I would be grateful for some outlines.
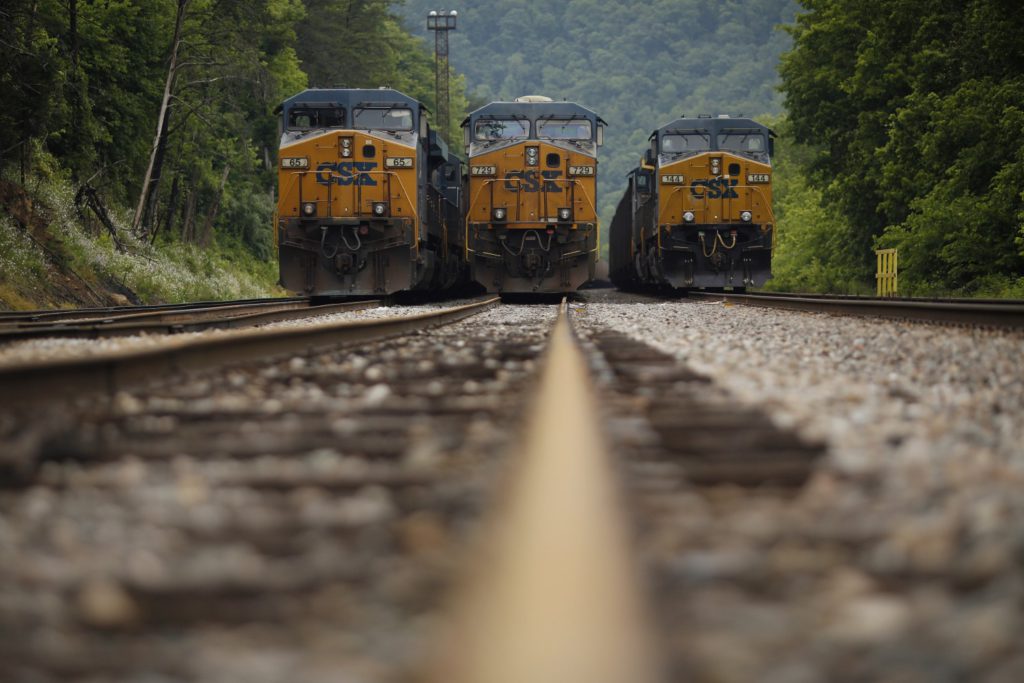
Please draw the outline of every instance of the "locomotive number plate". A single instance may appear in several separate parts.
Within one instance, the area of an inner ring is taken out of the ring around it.
[[[568,174],[571,176],[595,176],[595,166],[574,166],[570,165],[568,169]]]
[[[496,166],[490,165],[485,166],[471,166],[471,176],[495,176],[497,171]]]
[[[662,176],[662,183],[667,184],[682,184],[686,181],[684,175],[678,174],[667,174]]]
[[[748,184],[759,183],[766,183],[770,182],[770,174],[747,174],[747,180]]]
[[[280,159],[280,166],[285,169],[305,169],[309,168],[309,159],[305,157],[284,157]]]
[[[413,159],[410,157],[387,157],[385,160],[385,168],[413,168]]]

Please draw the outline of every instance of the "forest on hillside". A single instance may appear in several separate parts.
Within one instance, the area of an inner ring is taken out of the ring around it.
[[[93,224],[105,222],[114,241],[135,238],[145,243],[192,244],[266,261],[274,258],[272,239],[278,123],[273,110],[283,100],[310,85],[364,87],[393,86],[433,106],[433,56],[422,40],[405,32],[387,0],[4,0],[0,10],[0,168],[6,181],[31,190],[38,182],[66,181],[75,195],[75,209]],[[3,247],[21,240],[1,211]],[[129,235],[118,235],[112,224],[120,213],[128,212]],[[454,107],[464,109],[460,79],[453,79]],[[3,194],[12,203],[23,191],[9,186]],[[61,204],[53,197],[36,204]],[[31,221],[15,217],[22,228]]]
[[[777,69],[779,55],[791,45],[791,38],[776,26],[791,22],[798,6],[794,0],[773,0],[710,2],[697,0],[569,0],[562,2],[537,2],[530,0],[463,0],[450,6],[459,11],[459,25],[450,38],[452,66],[465,77],[471,108],[495,100],[509,100],[528,93],[575,101],[594,110],[608,122],[605,146],[600,154],[599,203],[603,225],[608,225],[624,186],[624,175],[635,166],[653,129],[679,116],[717,113],[758,117],[783,111]],[[410,30],[426,36],[425,15],[438,6],[430,0],[406,0],[401,9]]]

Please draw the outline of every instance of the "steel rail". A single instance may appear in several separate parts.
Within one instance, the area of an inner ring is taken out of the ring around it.
[[[308,297],[289,297],[285,298],[270,298],[243,300],[193,302],[181,304],[165,304],[120,306],[91,308],[21,311],[0,311],[0,325],[36,322],[57,322],[65,320],[105,318],[140,313],[165,311],[169,312],[211,308],[219,308],[243,305],[278,305],[289,302],[300,304],[309,302]]]
[[[11,329],[0,328],[0,344],[16,341],[39,338],[85,338],[89,339],[119,337],[146,334],[167,334],[200,331],[211,329],[230,329],[358,310],[380,305],[379,299],[314,306],[309,306],[307,302],[298,302],[294,304],[249,306],[244,305],[189,311],[151,312],[77,323],[68,322],[57,325],[47,324],[30,324]]]
[[[453,628],[447,635],[433,679],[437,683],[652,683],[663,681],[641,595],[638,572],[628,548],[626,516],[608,447],[602,438],[599,406],[590,384],[586,362],[575,340],[564,300],[547,349],[538,391],[533,398],[521,447],[511,465],[508,486],[485,527],[478,562],[453,607]]]
[[[801,294],[744,293],[689,291],[687,297],[714,299],[747,305],[805,311],[914,320],[975,326],[985,326],[1019,328],[1024,327],[1024,301],[902,299]]]
[[[28,407],[53,401],[57,397],[101,396],[113,397],[117,392],[158,379],[166,379],[187,372],[321,349],[375,341],[457,321],[480,312],[500,301],[495,297],[469,304],[422,314],[373,320],[349,321],[301,327],[231,331],[212,337],[192,338],[170,337],[158,346],[94,356],[82,359],[63,359],[0,368],[0,408]]]

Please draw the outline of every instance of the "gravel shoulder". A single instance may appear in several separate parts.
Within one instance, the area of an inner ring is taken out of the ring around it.
[[[972,329],[684,301],[646,300],[621,296],[595,297],[581,308],[588,329],[613,328],[669,352],[722,387],[738,402],[760,407],[778,423],[828,443],[828,453],[803,491],[791,496],[728,489],[679,491],[642,503],[657,521],[642,531],[640,545],[657,579],[654,600],[670,608],[669,638],[683,676],[700,680],[733,681],[899,680],[904,681],[962,680],[1011,681],[1024,679],[1024,618],[1024,446],[1024,336],[1019,332]]]

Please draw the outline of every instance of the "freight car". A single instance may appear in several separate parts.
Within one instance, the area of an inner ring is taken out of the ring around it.
[[[463,164],[428,125],[424,105],[394,89],[308,89],[286,100],[279,109],[282,128],[278,162],[277,240],[281,283],[288,290],[318,296],[389,294],[404,290],[442,289],[457,284],[466,274],[463,216]]]
[[[680,118],[654,131],[640,165],[628,174],[628,186],[616,209],[609,234],[609,270],[613,284],[624,289],[650,287],[697,288],[741,290],[762,284],[769,278],[776,219],[772,213],[771,168],[774,132],[749,118],[705,117]]]
[[[515,293],[548,293],[573,291],[593,277],[598,256],[599,228],[596,206],[597,149],[602,145],[605,122],[593,111],[571,102],[555,102],[546,97],[526,96],[511,102],[493,102],[471,113],[462,123],[469,166],[466,247],[471,277],[492,292]]]

